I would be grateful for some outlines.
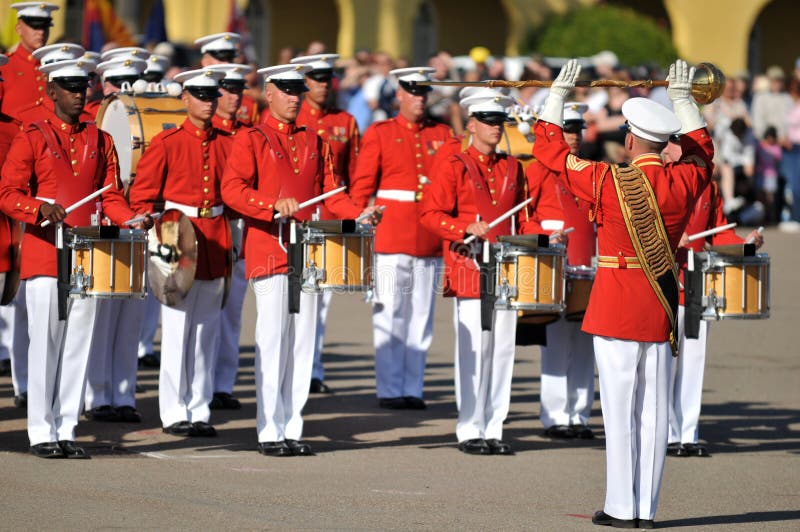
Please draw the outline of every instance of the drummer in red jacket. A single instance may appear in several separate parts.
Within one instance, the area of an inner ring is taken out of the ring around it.
[[[94,201],[67,214],[64,207],[72,204],[106,185],[113,185],[102,197],[103,210],[110,219],[119,224],[134,215],[123,197],[115,149],[111,137],[93,124],[78,121],[84,106],[89,71],[95,64],[81,59],[53,63],[41,67],[42,73],[49,75],[48,96],[55,102],[53,118],[29,125],[13,142],[2,170],[0,185],[0,207],[7,215],[26,223],[21,262],[21,278],[26,280],[26,298],[30,332],[28,398],[28,431],[32,454],[45,458],[87,458],[85,450],[75,444],[75,429],[80,411],[96,305],[92,298],[70,300],[67,321],[59,321],[57,314],[57,267],[54,223],[63,221],[67,226],[89,226]],[[44,229],[39,225],[46,219],[52,224]]]
[[[555,173],[573,195],[590,202],[592,218],[598,223],[599,266],[583,323],[583,330],[594,335],[594,348],[599,373],[606,440],[607,474],[605,509],[595,513],[593,520],[596,525],[653,528],[666,452],[668,425],[667,391],[671,366],[671,350],[678,350],[674,329],[678,303],[678,275],[673,256],[698,197],[711,179],[713,144],[695,102],[691,98],[692,69],[680,59],[670,67],[668,92],[675,112],[645,98],[631,98],[621,108],[629,124],[624,146],[631,165],[611,165],[582,160],[569,153],[562,129],[564,99],[574,87],[581,68],[576,59],[566,62],[551,88],[535,130],[534,157]],[[679,163],[664,165],[660,155],[671,134],[682,131],[683,155]]]
[[[412,82],[427,81],[434,68],[414,67],[390,71],[400,81],[397,93],[399,112],[397,117],[373,124],[365,132],[350,190],[353,200],[365,206],[372,196],[376,196],[375,204],[385,207],[383,221],[377,229],[375,239],[375,296],[373,318],[377,394],[380,407],[396,409],[424,409],[423,388],[427,352],[432,340],[434,302],[441,261],[441,237],[423,226],[419,220],[421,213],[419,202],[424,196],[429,173],[438,150],[450,141],[453,135],[449,127],[425,119],[425,106],[431,87],[416,85]]]

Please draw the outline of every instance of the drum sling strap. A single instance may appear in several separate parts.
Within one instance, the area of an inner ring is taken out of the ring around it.
[[[649,181],[640,168],[633,165],[612,165],[613,180],[623,218],[642,270],[668,317],[671,325],[669,341],[673,356],[678,355],[677,336],[678,285],[678,272],[665,227],[655,196]]]

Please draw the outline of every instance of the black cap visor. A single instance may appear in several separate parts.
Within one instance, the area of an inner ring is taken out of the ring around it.
[[[216,87],[202,87],[190,86],[185,88],[192,96],[202,101],[213,101],[220,97],[221,95]]]
[[[82,92],[87,90],[89,83],[88,77],[60,77],[53,80],[58,86],[64,90],[74,93]]]
[[[478,121],[488,125],[501,125],[505,123],[508,119],[508,114],[501,112],[476,112],[471,115]]]
[[[424,95],[432,91],[432,87],[425,85],[419,85],[415,82],[409,82],[400,80],[399,84],[405,91],[413,95],[419,96]]]
[[[288,94],[298,95],[308,91],[309,89],[302,80],[289,80],[271,79],[269,82],[275,85],[280,90]]]
[[[110,83],[117,88],[121,88],[122,84],[126,82],[132,86],[139,78],[138,76],[112,76],[110,77],[106,77],[103,81]]]
[[[46,29],[53,26],[52,18],[36,17],[20,17],[18,18],[31,28],[37,30],[41,30]]]
[[[209,50],[206,52],[216,59],[224,62],[231,63],[236,57],[236,50]]]
[[[314,69],[305,75],[315,81],[323,83],[331,81],[333,77],[333,69]]]
[[[164,76],[164,72],[160,71],[153,70],[151,71],[145,71],[142,75],[142,79],[148,82],[154,83],[158,83],[162,80]]]
[[[586,129],[585,121],[581,119],[582,120],[568,120],[564,121],[563,127],[563,131],[570,133],[576,133],[580,132],[584,129]]]
[[[231,93],[238,94],[242,93],[245,88],[245,84],[244,80],[236,80],[224,79],[219,82],[219,86],[226,91]]]

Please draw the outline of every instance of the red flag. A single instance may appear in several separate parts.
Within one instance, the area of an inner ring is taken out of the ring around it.
[[[137,45],[132,33],[116,14],[110,0],[84,0],[84,16],[83,21],[82,44],[85,49],[97,52],[108,42],[115,42],[121,47]]]

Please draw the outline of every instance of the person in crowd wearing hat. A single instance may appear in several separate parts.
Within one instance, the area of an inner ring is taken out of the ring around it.
[[[298,125],[314,131],[329,145],[336,171],[343,185],[348,185],[356,163],[359,148],[360,136],[355,118],[348,113],[334,107],[331,92],[334,62],[340,56],[336,54],[318,54],[293,58],[291,64],[306,64],[312,68],[306,73],[305,82],[309,90],[304,96],[296,121]],[[322,361],[322,354],[326,320],[333,292],[326,291],[319,295],[314,362],[310,387],[310,393],[330,393],[330,389],[324,381],[324,367]],[[330,211],[321,206],[320,213],[321,219],[329,219],[333,217]]]
[[[87,453],[75,443],[75,430],[80,412],[92,331],[96,307],[94,298],[69,300],[66,321],[59,320],[56,248],[56,225],[89,226],[92,202],[67,214],[65,208],[108,184],[113,187],[102,195],[103,212],[115,223],[120,224],[134,215],[123,197],[116,153],[111,136],[101,131],[91,122],[81,122],[89,71],[95,67],[94,63],[80,59],[56,62],[40,67],[42,73],[48,75],[47,95],[55,102],[52,118],[28,125],[23,133],[15,137],[2,170],[0,185],[0,207],[7,215],[26,223],[21,260],[21,277],[26,280],[26,297],[29,328],[28,432],[32,454],[45,458],[87,458]],[[40,227],[44,220],[53,225]],[[63,154],[53,158],[53,152]]]
[[[200,46],[201,54],[201,66],[205,67],[217,64],[226,64],[233,63],[238,57],[241,37],[238,33],[224,32],[218,34],[208,35],[195,40],[195,45]],[[249,127],[259,123],[259,109],[256,101],[244,94],[237,115],[238,120]]]
[[[151,140],[150,146],[138,163],[136,178],[129,191],[132,208],[144,212],[151,211],[155,202],[163,198],[165,210],[178,210],[190,219],[197,237],[197,267],[193,284],[181,302],[173,306],[162,305],[162,353],[159,382],[159,409],[164,432],[174,435],[208,437],[217,435],[215,428],[209,424],[212,389],[213,362],[217,345],[225,277],[228,273],[230,248],[229,228],[220,192],[220,180],[229,153],[231,137],[220,133],[211,125],[219,96],[219,81],[226,75],[219,71],[202,69],[185,72],[175,77],[175,82],[183,84],[182,101],[187,110],[187,118],[180,126],[160,133]]]
[[[15,30],[20,39],[19,45],[9,56],[8,64],[2,68],[2,77],[15,82],[4,87],[5,93],[0,111],[9,116],[19,119],[19,113],[32,107],[39,106],[49,100],[46,96],[46,76],[37,70],[41,63],[32,55],[34,51],[46,45],[52,24],[52,12],[60,8],[55,4],[42,2],[18,2],[9,6],[17,11],[17,21]]]
[[[769,90],[765,92],[760,92],[754,95],[751,107],[752,125],[754,133],[759,140],[763,137],[767,127],[772,126],[776,128],[779,139],[785,139],[787,134],[787,123],[786,119],[793,105],[792,99],[786,91],[784,70],[779,66],[773,65],[766,70],[769,86]]]
[[[421,224],[444,240],[444,293],[446,297],[455,297],[454,308],[456,334],[455,365],[456,369],[455,380],[458,414],[456,429],[459,450],[469,454],[486,455],[490,454],[513,455],[512,447],[502,439],[503,424],[509,409],[514,358],[517,315],[515,310],[493,310],[490,330],[483,330],[480,294],[481,272],[476,265],[482,260],[483,243],[494,243],[499,235],[512,235],[512,221],[508,219],[492,229],[487,224],[526,199],[525,177],[520,163],[513,157],[495,152],[503,134],[503,125],[508,118],[507,109],[514,100],[493,89],[482,89],[459,102],[468,112],[467,129],[471,136],[471,144],[464,151],[449,155],[444,162],[437,164],[421,203]],[[519,216],[521,233],[537,232],[542,228],[528,219],[526,210]],[[463,240],[471,235],[479,238],[470,245],[465,245]]]
[[[365,205],[376,194],[375,204],[385,207],[383,222],[375,232],[375,300],[373,304],[373,318],[377,396],[381,407],[396,409],[424,409],[423,388],[427,352],[432,340],[434,301],[441,263],[441,238],[421,224],[419,202],[424,196],[424,190],[437,150],[446,144],[453,146],[451,128],[425,119],[425,107],[429,86],[415,85],[419,81],[428,81],[432,67],[411,67],[390,72],[400,81],[397,93],[399,112],[397,117],[373,124],[364,134],[355,171],[351,178],[350,195],[358,204]]]
[[[254,288],[257,312],[256,331],[256,385],[258,452],[268,456],[305,456],[313,454],[310,446],[301,440],[303,429],[302,410],[308,398],[313,360],[317,314],[317,295],[303,293],[299,294],[299,313],[289,313],[289,267],[283,243],[291,241],[288,220],[305,221],[310,219],[313,207],[299,208],[300,203],[340,186],[329,145],[312,129],[300,127],[295,122],[300,106],[301,95],[306,92],[305,75],[310,69],[308,65],[291,64],[268,67],[257,72],[264,77],[269,116],[266,122],[235,137],[222,184],[223,199],[228,206],[245,217],[248,229],[245,245],[246,276]],[[341,193],[324,200],[334,215],[341,218],[355,218],[362,214],[373,213],[375,208],[361,209]]]
[[[240,215],[234,211],[228,211],[232,238],[233,268],[231,274],[229,290],[221,315],[219,342],[216,352],[213,375],[213,397],[209,406],[213,409],[241,409],[241,402],[232,395],[239,363],[239,345],[242,310],[247,284],[244,274],[243,245],[244,221]],[[245,84],[245,78],[252,70],[251,66],[236,64],[216,64],[205,68],[225,74],[219,82],[221,95],[211,124],[223,135],[233,137],[248,129],[236,116],[242,101]],[[232,146],[231,142],[226,145],[228,149]]]
[[[85,53],[84,49],[80,46],[72,44],[65,43],[61,44],[55,44],[42,47],[34,51],[31,55],[42,65],[51,64],[60,61],[76,59],[82,58]],[[54,110],[53,100],[45,97],[42,102],[36,105],[30,106],[17,112],[17,118],[24,124],[28,124],[50,118]],[[86,121],[91,119],[90,115],[84,111],[84,113],[81,117],[81,121]]]
[[[157,54],[151,54],[147,59],[147,67],[142,75],[142,79],[149,83],[153,83],[157,84],[162,82],[166,73],[170,66],[170,60],[165,56]]]
[[[565,439],[577,438],[589,439],[594,436],[588,426],[594,395],[594,353],[591,336],[581,330],[581,322],[560,319],[546,327],[546,344],[541,347],[541,396],[540,419],[545,429],[545,435],[552,438]],[[567,265],[591,267],[596,245],[595,225],[589,218],[589,203],[573,194],[540,161],[534,161],[525,169],[530,189],[542,188],[545,195],[555,199],[558,211],[543,223],[544,229],[559,232],[567,228],[573,229],[567,240]],[[569,102],[564,104],[563,125],[563,136],[571,155],[578,156],[585,124],[583,117],[588,108],[585,103]]]
[[[673,256],[697,199],[712,177],[713,143],[691,94],[692,69],[681,59],[670,66],[668,91],[675,113],[645,98],[630,98],[621,109],[629,124],[624,147],[631,164],[610,165],[583,160],[569,153],[562,130],[564,100],[574,87],[581,68],[576,59],[566,62],[551,88],[535,130],[534,157],[556,174],[570,193],[590,203],[590,220],[598,222],[598,269],[581,329],[592,335],[599,376],[606,441],[607,474],[605,507],[592,517],[596,525],[653,528],[668,439],[668,386],[671,367],[671,352],[677,353],[676,325],[678,301],[678,275]],[[681,131],[682,159],[677,163],[664,165],[660,155],[671,135]]]
[[[133,85],[141,76],[147,67],[147,61],[133,56],[117,55],[100,63],[97,67],[97,71],[101,75],[103,96],[107,96],[124,91],[131,92]]]

